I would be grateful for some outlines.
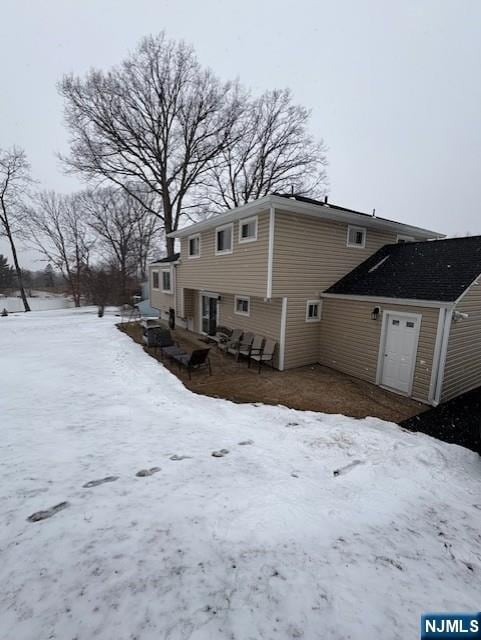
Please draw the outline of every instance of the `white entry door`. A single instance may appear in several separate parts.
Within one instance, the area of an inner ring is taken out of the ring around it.
[[[381,385],[409,394],[411,393],[421,317],[400,314],[388,313],[386,320],[387,324],[385,334],[381,381]]]

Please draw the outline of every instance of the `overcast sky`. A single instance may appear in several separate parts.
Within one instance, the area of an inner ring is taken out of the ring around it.
[[[21,145],[31,160],[33,174],[43,187],[68,192],[80,186],[76,179],[64,175],[55,154],[67,150],[67,135],[63,125],[62,104],[55,85],[65,72],[84,73],[91,67],[107,69],[134,47],[143,35],[165,30],[170,37],[184,39],[195,46],[200,61],[225,79],[237,77],[256,92],[290,86],[296,100],[312,110],[312,132],[325,140],[328,149],[331,202],[369,212],[375,206],[377,214],[454,235],[481,233],[481,78],[481,2],[477,0],[328,1],[322,0],[245,0],[238,2],[207,0],[1,0],[0,43],[1,77],[0,108],[0,146]],[[41,268],[43,264],[34,262],[32,253],[23,251],[24,266]]]

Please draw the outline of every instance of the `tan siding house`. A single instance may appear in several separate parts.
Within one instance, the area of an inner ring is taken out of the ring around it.
[[[151,264],[151,303],[163,318],[175,316],[176,321],[193,332],[214,335],[218,325],[241,329],[276,341],[277,349],[274,365],[280,370],[318,363],[433,405],[481,384],[481,285],[472,284],[481,271],[481,238],[438,240],[441,234],[297,196],[271,195],[173,233],[180,243],[180,254]]]

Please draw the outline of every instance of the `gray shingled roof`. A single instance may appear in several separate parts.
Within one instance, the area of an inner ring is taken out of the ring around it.
[[[174,262],[178,260],[180,256],[180,253],[176,253],[171,256],[163,257],[165,258],[158,259],[151,263],[152,264],[167,263]]]
[[[447,302],[455,301],[473,282],[481,273],[481,236],[386,245],[356,268],[324,292],[334,294],[411,299]]]

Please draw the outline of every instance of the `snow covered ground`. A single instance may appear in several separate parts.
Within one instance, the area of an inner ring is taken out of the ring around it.
[[[113,315],[98,319],[93,308],[42,312],[0,318],[0,637],[4,640],[126,640],[395,639],[417,638],[422,611],[478,611],[481,600],[481,460],[476,454],[371,418],[359,421],[339,416],[299,412],[280,407],[241,405],[195,395],[115,328]],[[69,506],[48,519],[30,523],[26,517],[66,500]],[[87,489],[83,484],[109,475],[119,478]],[[137,478],[136,471],[160,466],[160,472]],[[230,452],[219,459],[210,454],[225,447]]]

